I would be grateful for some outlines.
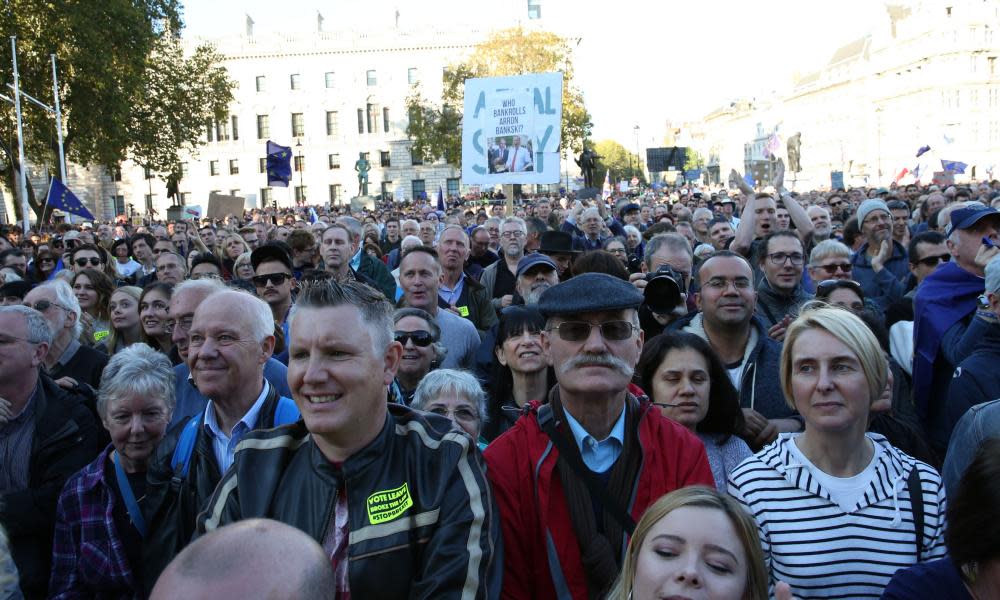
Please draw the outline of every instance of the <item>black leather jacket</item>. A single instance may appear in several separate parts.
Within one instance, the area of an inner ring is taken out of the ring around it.
[[[159,444],[148,466],[146,496],[143,507],[148,530],[143,546],[143,587],[147,596],[159,576],[172,559],[190,542],[195,532],[197,516],[208,501],[222,476],[214,456],[210,438],[205,435],[204,426],[199,427],[187,478],[173,483],[171,460],[181,432],[192,416],[175,424]],[[257,429],[268,429],[272,427],[279,396],[271,385],[259,415]]]
[[[243,519],[261,517],[275,519],[294,526],[322,542],[333,519],[338,494],[346,486],[350,535],[348,577],[352,598],[465,598],[465,590],[474,590],[474,598],[499,598],[502,572],[499,517],[486,480],[484,463],[474,441],[445,419],[389,403],[385,424],[376,439],[337,468],[323,456],[302,421],[290,426],[250,434],[239,444],[233,468],[228,471],[199,521],[200,533]]]

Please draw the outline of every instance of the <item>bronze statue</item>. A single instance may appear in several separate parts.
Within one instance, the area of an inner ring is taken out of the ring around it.
[[[594,187],[593,177],[593,173],[596,166],[596,159],[602,158],[584,145],[584,149],[580,155],[575,161],[580,168],[584,177],[585,187],[589,188]]]
[[[358,181],[359,183],[358,196],[366,196],[368,193],[368,174],[370,170],[370,162],[365,157],[365,153],[359,153],[359,158],[356,162],[354,167],[358,174]]]
[[[800,163],[801,133],[797,132],[788,138],[786,146],[788,161],[788,171],[795,173],[802,171]]]

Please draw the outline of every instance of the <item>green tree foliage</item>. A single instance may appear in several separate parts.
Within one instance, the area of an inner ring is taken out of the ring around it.
[[[427,100],[416,85],[406,102],[411,119],[406,131],[413,144],[413,152],[427,159],[444,158],[450,163],[458,165],[461,161],[461,128],[465,79],[473,78],[516,75],[560,71],[564,73],[561,138],[563,147],[569,147],[572,152],[579,152],[592,127],[591,118],[584,105],[582,93],[573,85],[573,69],[570,48],[566,40],[550,32],[530,31],[519,27],[497,32],[475,48],[467,59],[447,69],[444,74],[442,97],[439,104]]]
[[[686,154],[685,162],[683,167],[685,171],[691,171],[704,168],[705,162],[703,155],[692,148],[688,148]]]
[[[622,179],[630,180],[632,176],[637,176],[642,184],[646,183],[644,163],[637,160],[636,154],[627,150],[624,146],[613,140],[600,140],[594,146],[594,151],[601,157],[596,160],[595,175],[595,183],[602,183],[606,173],[610,171],[611,180],[613,184]]]
[[[11,53],[8,36],[17,35],[21,90],[52,104],[51,53],[57,56],[64,125],[64,146],[67,160],[82,165],[112,168],[129,158],[159,174],[174,172],[181,152],[196,150],[208,119],[224,116],[232,99],[232,87],[216,51],[204,45],[185,56],[177,36],[183,27],[179,0],[106,0],[82,2],[53,2],[45,0],[6,0],[0,12],[0,80],[10,81]],[[46,165],[51,174],[58,174],[57,136],[54,117],[39,108],[23,102],[25,154],[34,166]],[[19,169],[14,106],[0,101],[0,174],[9,189],[16,189]],[[28,202],[40,220],[43,202],[29,186]]]

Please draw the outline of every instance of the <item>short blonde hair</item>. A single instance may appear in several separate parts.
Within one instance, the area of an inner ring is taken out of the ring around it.
[[[621,573],[607,596],[607,600],[625,600],[631,598],[639,553],[644,542],[653,526],[674,510],[685,507],[697,507],[717,509],[725,513],[736,531],[747,558],[747,577],[743,600],[767,600],[768,575],[760,542],[758,527],[752,516],[734,499],[712,488],[701,486],[692,486],[679,489],[663,496],[646,510],[639,521],[627,548]]]
[[[787,404],[795,410],[795,401],[792,391],[792,377],[796,341],[806,330],[820,330],[832,336],[852,350],[857,357],[867,381],[870,393],[869,405],[882,395],[888,380],[888,361],[875,335],[863,321],[850,311],[817,302],[803,308],[799,316],[787,329],[780,361],[780,380]]]

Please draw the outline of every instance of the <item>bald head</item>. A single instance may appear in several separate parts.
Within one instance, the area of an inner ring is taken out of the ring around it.
[[[188,600],[214,600],[218,598],[266,598],[276,600],[332,600],[336,592],[336,583],[330,561],[320,546],[304,532],[282,523],[265,519],[248,519],[212,531],[187,546],[167,567],[158,579],[150,597],[154,600],[181,598]]]

